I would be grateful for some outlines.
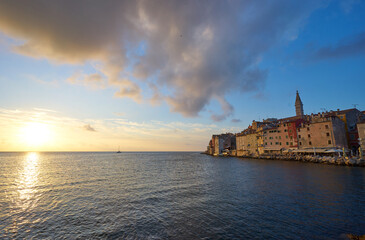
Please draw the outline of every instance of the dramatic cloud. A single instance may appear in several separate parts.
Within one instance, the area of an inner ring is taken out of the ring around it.
[[[87,131],[95,132],[96,130],[89,124],[85,125],[82,127]]]
[[[355,36],[350,39],[344,39],[339,42],[336,46],[324,47],[319,49],[316,53],[314,57],[316,59],[318,59],[323,60],[321,59],[341,58],[360,55],[365,55],[365,32],[362,32],[362,33]]]
[[[232,119],[231,122],[234,123],[238,123],[242,121],[239,119]]]
[[[259,68],[259,63],[262,56],[268,49],[283,40],[288,41],[294,39],[297,34],[297,28],[312,11],[319,6],[318,1],[294,1],[288,0],[268,1],[256,1],[188,0],[184,1],[176,0],[161,1],[157,0],[113,1],[85,0],[74,1],[20,0],[2,0],[0,4],[0,30],[9,36],[23,40],[22,44],[13,47],[18,53],[37,58],[43,58],[62,63],[85,64],[91,63],[97,73],[80,73],[76,76],[71,76],[69,81],[76,84],[90,85],[94,88],[115,87],[119,89],[115,94],[116,97],[128,97],[138,101],[149,98],[153,104],[163,100],[169,104],[171,111],[178,112],[186,116],[195,116],[206,107],[212,99],[218,99],[221,111],[212,115],[215,120],[223,120],[233,112],[232,106],[226,102],[225,97],[232,90],[246,92],[261,89],[265,83],[266,71]],[[141,89],[153,94],[150,98]]]
[[[219,101],[222,108],[223,112],[222,114],[212,114],[211,117],[212,120],[217,122],[225,120],[228,117],[232,114],[233,110],[233,106],[226,101],[225,99],[221,98],[219,98],[218,101]]]

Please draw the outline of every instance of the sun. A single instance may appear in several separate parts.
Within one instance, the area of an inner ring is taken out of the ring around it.
[[[19,135],[22,142],[31,147],[37,147],[45,145],[45,144],[51,140],[51,132],[50,127],[49,125],[45,123],[35,122],[28,122],[20,129],[20,133]]]

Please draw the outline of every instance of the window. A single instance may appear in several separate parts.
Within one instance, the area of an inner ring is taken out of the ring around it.
[[[284,132],[287,132],[287,129],[285,129]]]
[[[265,142],[265,145],[267,145],[267,142]]]
[[[282,145],[281,141],[280,144],[281,145]]]
[[[329,126],[327,125],[325,125],[325,129],[329,129]]]
[[[350,138],[351,140],[355,140],[355,136],[352,134],[351,133]]]
[[[279,136],[279,139],[281,139],[281,136]]]
[[[310,136],[312,135],[308,134],[308,138],[312,137]]]
[[[299,142],[299,145],[302,145],[302,142]]]
[[[288,126],[291,126],[291,123],[289,123]]]
[[[290,139],[293,140],[293,138],[294,137],[290,136]]]
[[[276,145],[279,145],[279,142],[275,142]]]
[[[289,145],[288,141],[287,143],[286,141],[286,145]]]
[[[272,145],[272,142],[270,142],[270,145]]]
[[[250,145],[251,144],[248,144],[248,148]]]
[[[288,135],[286,135],[286,139],[288,139]]]
[[[327,132],[326,135],[329,136],[330,136],[330,133]]]
[[[300,128],[298,128],[298,132],[300,132]]]
[[[328,144],[331,144],[331,140],[328,140]]]
[[[312,143],[313,142],[309,141],[309,145],[312,145]]]
[[[307,131],[311,130],[309,129],[311,128],[307,127]]]
[[[292,130],[290,128],[289,133],[292,133]]]
[[[277,139],[277,136],[275,136],[275,139]]]
[[[294,145],[293,144],[293,142],[290,142],[290,146]]]
[[[301,135],[298,135],[298,138],[301,138]]]

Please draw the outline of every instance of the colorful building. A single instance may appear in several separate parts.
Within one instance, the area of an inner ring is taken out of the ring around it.
[[[352,109],[332,111],[308,115],[304,115],[303,104],[297,90],[296,94],[295,107],[296,115],[291,117],[281,119],[271,118],[261,121],[253,121],[251,126],[236,135],[229,134],[213,135],[213,137],[207,151],[211,151],[216,155],[228,150],[233,154],[240,156],[253,156],[266,154],[290,152],[299,153],[311,153],[310,149],[321,148],[324,152],[333,148],[341,149],[343,148],[352,150],[352,154],[356,154],[360,145],[365,141],[365,136],[360,136],[364,133],[365,112],[361,112],[355,108]]]
[[[298,140],[299,144],[298,149],[318,148],[345,148],[348,146],[346,136],[345,124],[336,116],[324,116],[320,115],[313,115],[310,120],[303,123],[297,128]]]

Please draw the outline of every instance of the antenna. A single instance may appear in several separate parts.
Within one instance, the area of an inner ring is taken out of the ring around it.
[[[356,106],[360,105],[358,104],[351,104],[355,107],[353,108],[356,108]]]
[[[328,110],[325,108],[320,108],[322,112],[326,112]]]

